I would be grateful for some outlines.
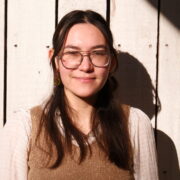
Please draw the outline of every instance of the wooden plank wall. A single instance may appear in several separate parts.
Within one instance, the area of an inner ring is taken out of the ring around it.
[[[4,84],[4,15],[5,15],[4,13],[5,5],[3,0],[0,0],[0,128],[3,127],[3,104],[4,100],[3,102]]]
[[[155,98],[154,96],[153,85],[155,88],[156,78],[156,55],[157,33],[157,11],[154,9],[148,6],[146,2],[142,0],[137,1],[111,1],[111,21],[110,25],[114,35],[115,43],[115,47],[120,51],[119,56],[119,70],[117,74],[117,79],[119,80],[120,90],[120,97],[125,103],[141,109],[153,120],[153,124],[155,124],[155,109],[154,102]]]
[[[161,110],[158,116],[157,126],[158,130],[157,138],[158,142],[157,143],[160,168],[162,171],[160,178],[165,180],[174,179],[180,179],[180,169],[178,165],[178,158],[180,160],[180,96],[179,92],[180,84],[180,25],[180,0],[176,0],[168,4],[168,1],[162,1],[161,4],[160,24],[159,35],[159,73],[158,88],[159,96],[161,103]]]
[[[55,7],[54,0],[44,1],[39,1],[33,0],[29,1],[19,0],[18,2],[14,1],[8,1],[8,55],[7,78],[7,119],[13,118],[13,112],[18,108],[24,107],[27,108],[31,107],[32,105],[39,104],[48,93],[52,84],[51,81],[51,74],[49,66],[48,53],[49,48],[51,45],[51,37],[54,30],[55,24]]]
[[[24,1],[0,0],[0,40],[0,123],[1,128],[3,124],[3,108],[7,111],[6,120],[13,118],[13,112],[20,108],[29,108],[41,102],[50,94],[52,86],[52,71],[49,67],[48,51],[51,46],[51,38],[57,21],[66,13],[75,9],[91,9],[101,13],[105,18],[109,14],[110,26],[114,35],[115,45],[119,52],[119,68],[116,74],[120,87],[118,96],[123,102],[139,108],[149,116],[154,127],[157,140],[157,148],[158,152],[160,180],[179,179],[180,175],[179,167],[180,157],[180,131],[180,98],[179,94],[180,80],[180,59],[180,36],[178,19],[180,10],[178,9],[179,1],[175,0],[170,5],[168,1],[138,0],[139,1],[116,0],[107,1],[101,0],[89,0],[80,2],[77,0],[65,0],[57,1],[52,0],[46,1],[38,0]],[[6,106],[3,107],[4,84],[4,77],[5,73],[4,66],[4,35],[5,13],[8,13],[7,24],[7,80],[7,95]],[[8,2],[7,11],[5,9],[5,2]],[[157,106],[161,107],[157,114]]]

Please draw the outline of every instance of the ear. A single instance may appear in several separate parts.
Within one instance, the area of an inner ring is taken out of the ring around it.
[[[48,57],[51,61],[51,59],[54,53],[54,49],[52,47],[51,49],[49,49],[48,53]]]
[[[55,49],[51,48],[48,53],[48,56],[51,61],[54,54],[54,50]],[[59,67],[57,58],[55,58],[55,65],[57,72],[59,68]]]

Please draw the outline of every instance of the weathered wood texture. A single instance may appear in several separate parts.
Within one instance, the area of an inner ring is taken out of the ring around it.
[[[4,127],[3,126],[3,96],[4,80],[4,60],[3,62],[4,58],[4,1],[2,0],[0,0],[0,128]]]
[[[180,179],[180,171],[178,163],[178,159],[180,160],[180,96],[179,92],[180,84],[180,32],[178,27],[180,16],[180,1],[174,1],[176,2],[172,8],[172,2],[168,4],[168,1],[161,1],[161,12],[168,12],[171,14],[171,18],[175,14],[178,21],[170,21],[166,14],[161,13],[160,20],[160,29],[159,36],[160,34],[159,55],[159,72],[158,89],[161,105],[162,105],[161,110],[158,116],[157,123],[158,132],[157,139],[158,155],[159,159],[160,171],[160,179],[167,180],[171,179],[176,180]]]
[[[117,1],[111,1],[111,13],[110,24],[114,35],[115,45],[121,52],[119,55],[119,70],[117,74],[117,78],[119,82],[121,95],[120,96],[121,100],[128,104],[139,108],[145,112],[154,122],[155,112],[155,102],[154,91],[156,79],[156,55],[157,33],[157,10],[151,7],[147,2],[143,0],[135,1]]]
[[[95,0],[82,1],[74,0],[68,0],[68,3],[66,0],[63,0],[59,1],[59,16],[58,14],[59,19],[67,13],[71,11],[76,9],[85,10],[90,9],[96,11],[101,14],[105,19],[106,15],[106,1],[102,0],[97,0],[99,1]]]
[[[168,5],[169,2],[165,0],[161,1],[161,8],[160,25],[158,30],[158,8],[157,4],[160,0],[156,1],[150,0],[129,1],[125,0],[111,0],[110,25],[114,35],[115,47],[122,52],[118,54],[119,60],[119,68],[116,75],[120,84],[119,93],[119,97],[123,102],[139,108],[145,112],[150,118],[154,126],[157,125],[157,141],[160,177],[160,180],[179,179],[180,141],[180,135],[179,131],[180,127],[180,98],[179,94],[180,80],[180,59],[180,37],[178,15],[180,18],[178,7],[180,0],[175,0]],[[55,0],[43,1],[41,0],[37,1],[33,0],[29,1],[18,0],[20,1],[8,1],[8,39],[7,90],[7,120],[13,117],[13,111],[22,107],[27,108],[40,103],[48,95],[51,90],[52,84],[52,72],[49,67],[48,51],[51,46],[51,40],[55,25],[55,19],[59,19],[66,13],[75,9],[91,9],[96,11],[106,17],[107,1],[101,0],[90,0],[86,1],[70,0],[62,0],[58,2],[58,8]],[[4,67],[4,1],[0,0],[0,73],[0,127],[2,127],[3,121],[3,92],[4,84],[3,79]],[[158,115],[155,111],[155,98],[156,82],[158,82],[157,86],[161,105],[161,109]],[[158,51],[160,55],[156,57]]]
[[[13,118],[13,111],[21,107],[28,108],[36,104],[40,103],[47,94],[50,89],[51,85],[50,81],[51,79],[48,56],[48,50],[51,45],[51,37],[54,30],[55,24],[55,5],[54,0],[44,1],[38,1],[34,0],[28,1],[21,0],[19,1],[9,1],[8,6],[8,63],[7,70],[8,68],[7,81],[7,119]]]

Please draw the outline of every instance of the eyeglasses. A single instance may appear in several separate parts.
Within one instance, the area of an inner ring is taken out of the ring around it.
[[[103,50],[85,51],[78,51],[70,50],[72,51],[68,51],[57,57],[61,60],[61,61],[64,67],[68,69],[75,69],[79,67],[83,60],[84,56],[88,56],[89,59],[92,64],[96,67],[103,68],[108,66],[110,62],[109,53],[108,54],[107,50]]]

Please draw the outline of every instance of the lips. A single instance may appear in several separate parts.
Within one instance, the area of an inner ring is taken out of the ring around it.
[[[91,82],[95,80],[95,77],[76,77],[74,78],[82,82]]]

